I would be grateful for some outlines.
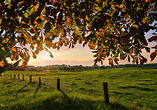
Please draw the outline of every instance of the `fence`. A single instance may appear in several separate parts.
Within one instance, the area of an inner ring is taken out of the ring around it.
[[[109,99],[108,90],[108,86],[107,82],[103,82],[102,85],[103,83],[103,89],[104,95],[105,103],[109,103]],[[57,82],[57,90],[60,90],[60,80],[58,77]],[[32,80],[32,75],[29,75],[29,81],[31,84]],[[39,77],[39,85],[43,84],[42,83],[41,77]],[[20,79],[20,75],[18,73],[17,75],[17,79]],[[24,78],[24,74],[22,74],[22,78],[23,82],[25,79]],[[13,77],[14,76],[13,78],[16,79],[16,75],[14,73]],[[4,75],[5,77],[9,77],[9,75],[5,74]],[[12,74],[10,74],[11,79],[12,78]],[[44,79],[44,78],[43,77],[43,79]]]

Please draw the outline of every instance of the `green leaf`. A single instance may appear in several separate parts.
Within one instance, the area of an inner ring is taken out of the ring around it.
[[[6,49],[5,53],[5,57],[10,57],[11,55],[10,51],[7,49]]]
[[[124,60],[124,54],[122,52],[120,55],[120,59],[123,60]]]
[[[118,54],[116,53],[115,52],[114,57],[118,57]]]

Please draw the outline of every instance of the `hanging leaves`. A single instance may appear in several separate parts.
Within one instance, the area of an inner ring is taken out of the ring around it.
[[[45,49],[50,55],[53,59],[52,53],[47,49],[60,49],[63,45],[68,46],[74,48],[77,43],[82,44],[84,48],[87,44],[90,49],[94,49],[96,52],[95,58],[96,57],[95,63],[100,62],[102,63],[103,58],[109,57],[113,53],[115,58],[111,57],[109,60],[109,64],[113,66],[114,61],[117,65],[119,60],[118,57],[122,60],[127,58],[130,63],[130,57],[133,57],[133,62],[142,64],[146,63],[146,58],[142,57],[141,56],[137,58],[133,56],[141,54],[141,50],[144,49],[149,53],[150,49],[147,45],[145,34],[147,32],[150,30],[157,31],[156,23],[153,26],[153,22],[157,21],[156,16],[156,1],[148,0],[141,2],[138,0],[133,0],[129,1],[125,0],[114,0],[111,2],[98,0],[94,1],[87,0],[86,2],[80,1],[72,2],[74,1],[68,1],[47,0],[49,1],[39,0],[38,2],[30,1],[25,0],[25,1],[18,2],[15,0],[8,3],[2,1],[0,8],[0,29],[1,27],[0,36],[0,44],[1,50],[7,49],[11,52],[10,58],[13,62],[15,60],[19,61],[19,57],[23,58],[22,59],[23,64],[23,69],[26,70],[26,65],[29,59],[28,47],[27,49],[25,45],[30,45],[30,49],[34,58],[36,58],[39,52]],[[148,40],[150,42],[157,41],[157,35],[154,31]],[[150,54],[151,61],[155,59],[156,55],[156,51]],[[19,43],[24,48],[18,49],[13,48]],[[4,57],[0,57],[1,65],[3,65],[2,58]],[[36,47],[36,52],[32,51]],[[157,49],[155,45],[153,48]]]
[[[117,64],[118,64],[119,59],[115,57],[111,56],[112,57],[108,59],[109,61],[109,65],[111,65],[113,67],[114,66],[113,61]]]
[[[32,51],[33,57],[35,60],[37,58],[36,54]]]
[[[113,64],[113,59],[111,58],[107,59],[109,60],[109,66],[110,64],[113,68],[114,65]]]
[[[127,57],[125,57],[126,55],[124,53],[120,53],[120,59],[123,60]]]
[[[49,55],[52,59],[53,57],[53,56],[51,52],[45,47],[44,48],[48,53],[49,51]]]
[[[114,58],[115,63],[118,64],[119,59],[118,58]]]
[[[147,62],[147,59],[141,55],[140,56],[139,60],[140,58],[140,64],[142,65]]]

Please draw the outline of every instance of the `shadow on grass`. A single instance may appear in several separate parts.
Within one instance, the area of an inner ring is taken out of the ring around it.
[[[64,91],[60,90],[63,95],[67,100],[67,106],[71,107],[73,108],[68,108],[68,109],[83,110],[100,110],[98,109],[103,110],[110,110],[108,109],[112,110],[116,110],[117,108],[121,110],[127,110],[129,109],[125,107],[120,104],[116,103],[117,104],[111,104],[113,103],[106,104],[105,101],[98,101],[98,102],[90,100],[84,99],[78,99],[80,98],[73,99],[69,97],[68,96]]]
[[[145,85],[149,86],[150,85],[157,85],[157,83],[153,82],[155,83],[149,84],[141,83],[138,85]]]
[[[16,95],[16,97],[18,93],[19,93],[30,84],[30,82],[24,86],[17,91]]]
[[[117,95],[121,94],[128,95],[134,95],[131,93],[127,93],[115,92],[111,92]]]
[[[144,87],[132,86],[123,86],[125,87],[120,87],[118,88],[127,89],[134,88],[135,89],[145,91],[156,91],[153,89],[146,88]]]
[[[41,86],[39,83],[38,86],[33,96],[36,97],[36,95]]]
[[[64,91],[60,90],[61,94],[57,94],[42,100],[40,100],[30,103],[17,104],[10,107],[9,108],[9,109],[14,110],[27,110],[31,109],[36,110],[119,110],[129,110],[129,109],[125,107],[120,104],[116,103],[117,104],[108,103],[110,104],[105,104],[105,101],[99,100],[90,100],[90,98],[80,98],[77,96],[71,96],[67,95]],[[7,106],[6,109],[8,109]],[[38,88],[37,90],[39,90]]]

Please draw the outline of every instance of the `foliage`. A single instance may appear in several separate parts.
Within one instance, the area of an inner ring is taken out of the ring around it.
[[[142,64],[147,62],[147,59],[141,55],[141,49],[146,49],[147,52],[150,52],[150,48],[146,46],[148,44],[145,37],[145,32],[152,30],[156,31],[157,29],[156,25],[157,17],[156,9],[157,9],[157,0],[91,0],[83,0],[82,2],[79,0],[9,0],[0,0],[0,35],[1,33],[0,42],[0,50],[4,50],[9,49],[11,55],[9,59],[18,61],[11,67],[17,66],[20,61],[22,61],[22,69],[26,71],[26,66],[28,61],[30,57],[29,52],[30,50],[32,53],[34,58],[36,58],[39,51],[45,50],[49,52],[50,57],[54,58],[52,54],[49,50],[51,48],[59,50],[62,46],[69,46],[69,48],[74,48],[74,45],[78,43],[83,44],[83,48],[86,44],[90,49],[94,49],[93,53],[95,53],[94,58],[96,56],[95,65],[99,60],[102,64],[104,59],[109,57],[109,64],[113,66],[115,61],[117,65],[119,60],[118,55],[122,61],[127,57],[129,62],[131,57],[134,63],[138,64],[138,63]],[[150,42],[157,40],[157,36],[156,32],[147,40]],[[152,61],[156,57],[157,51],[157,46],[154,46],[155,50],[150,56]],[[0,58],[1,66],[4,66],[3,59],[4,58]]]

